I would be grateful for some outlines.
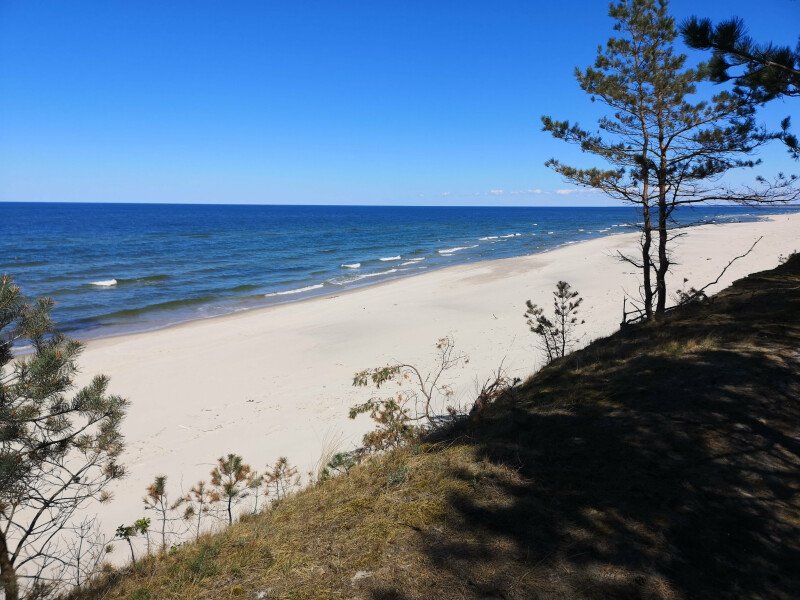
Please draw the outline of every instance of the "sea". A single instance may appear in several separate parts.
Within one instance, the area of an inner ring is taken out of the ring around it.
[[[55,203],[0,203],[0,273],[11,275],[27,298],[52,297],[55,301],[53,316],[61,331],[85,339],[150,330],[182,322],[314,297],[335,295],[349,289],[412,276],[453,265],[538,253],[602,236],[635,231],[637,219],[634,207],[456,207],[225,205]],[[677,226],[757,220],[776,213],[799,211],[800,207],[693,206],[675,212]]]

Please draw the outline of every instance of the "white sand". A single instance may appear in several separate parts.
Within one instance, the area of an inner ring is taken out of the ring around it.
[[[207,478],[215,458],[229,452],[239,453],[258,470],[284,454],[304,472],[315,465],[325,438],[341,437],[343,449],[352,449],[369,425],[369,420],[349,421],[348,407],[368,397],[368,390],[351,388],[353,372],[397,358],[423,366],[431,364],[435,339],[449,334],[472,360],[454,376],[456,395],[465,402],[472,397],[476,377],[486,377],[505,355],[508,371],[523,378],[542,364],[523,319],[525,299],[550,306],[550,291],[559,279],[567,280],[584,296],[585,341],[614,332],[620,320],[624,290],[635,293],[638,285],[631,268],[612,257],[618,248],[635,249],[635,234],[622,234],[564,247],[544,254],[457,266],[342,294],[190,323],[157,331],[90,342],[81,360],[82,379],[99,372],[111,377],[111,390],[129,398],[132,405],[123,428],[129,444],[124,459],[130,475],[115,487],[115,500],[100,510],[107,532],[144,514],[141,501],[147,483],[157,474],[167,474],[172,498],[201,478]],[[680,286],[683,276],[696,286],[714,279],[730,258],[745,251],[760,234],[765,237],[751,254],[733,265],[717,287],[717,291],[746,274],[778,265],[778,256],[800,248],[800,214],[754,223],[695,227],[679,243],[670,291]]]

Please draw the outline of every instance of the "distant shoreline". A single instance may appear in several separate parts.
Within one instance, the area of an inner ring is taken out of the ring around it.
[[[288,297],[283,300],[202,317],[194,317],[174,322],[161,324],[145,329],[106,333],[86,337],[82,337],[79,332],[75,336],[86,342],[137,335],[144,335],[159,331],[189,326],[196,322],[220,320],[272,309],[289,304],[303,303],[335,298],[341,296],[357,293],[368,288],[388,285],[400,280],[422,276],[444,270],[455,269],[466,266],[479,266],[511,260],[548,254],[567,247],[579,247],[601,238],[586,240],[565,242],[557,246],[528,254],[499,258],[488,258],[476,261],[467,261],[449,265],[439,265],[421,272],[409,272],[383,278],[378,281],[367,281],[360,285],[352,285],[344,288],[309,294],[299,297]],[[601,236],[604,239],[636,235],[628,231]],[[723,223],[707,224],[692,224],[688,227],[723,226],[731,223]],[[768,221],[774,213],[768,213],[758,219]]]
[[[0,205],[0,231],[26,219],[32,230],[22,235],[0,236],[0,272],[10,272],[28,297],[50,296],[56,300],[55,319],[67,334],[89,340],[156,331],[198,321],[341,294],[461,265],[536,255],[633,230],[636,212],[632,207],[596,208],[556,207],[497,208],[249,206],[205,205],[102,205],[86,205],[49,205],[45,212],[26,206],[11,211]],[[679,215],[679,223],[747,221],[798,211],[800,207],[726,207],[688,209]]]
[[[150,332],[196,321],[339,294],[454,266],[543,253],[630,230],[636,213],[631,207],[599,208],[514,208],[354,207],[299,207],[202,205],[188,212],[183,205],[135,205],[134,209],[110,205],[98,215],[93,205],[77,211],[97,233],[69,242],[76,235],[66,227],[56,241],[67,236],[67,249],[87,256],[52,264],[52,253],[13,256],[14,246],[5,255],[23,265],[18,282],[29,296],[51,295],[57,301],[55,317],[68,334],[87,340]],[[689,209],[679,217],[679,223],[748,221],[798,211],[800,207],[727,207]],[[57,221],[69,221],[77,215],[71,207],[62,213],[56,205]],[[35,221],[48,220],[36,212]]]

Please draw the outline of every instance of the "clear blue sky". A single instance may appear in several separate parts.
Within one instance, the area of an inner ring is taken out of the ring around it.
[[[551,156],[582,160],[573,150],[539,132],[542,113],[591,124],[598,112],[574,81],[573,68],[591,63],[597,46],[612,34],[605,1],[413,1],[351,0],[222,2],[218,1],[0,0],[0,201],[177,202],[359,204],[609,204],[594,194],[555,194],[570,187],[542,165]],[[800,29],[800,0],[702,2],[675,0],[671,9],[678,19],[698,12],[718,20],[735,14],[745,18],[754,36],[794,46]],[[799,170],[777,146],[762,153],[774,169]],[[800,101],[771,107],[763,116],[772,120],[793,112],[800,128]]]

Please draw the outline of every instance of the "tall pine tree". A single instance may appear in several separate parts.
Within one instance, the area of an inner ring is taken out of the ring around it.
[[[555,137],[578,145],[582,151],[599,157],[605,164],[601,167],[577,168],[552,158],[546,164],[575,184],[597,188],[610,197],[637,206],[641,217],[640,254],[633,256],[620,254],[621,258],[638,268],[642,272],[641,311],[648,318],[664,313],[667,301],[667,277],[671,264],[671,247],[676,235],[672,227],[674,211],[681,205],[713,201],[780,201],[784,187],[766,186],[737,191],[720,184],[720,177],[732,169],[749,168],[758,163],[750,155],[770,137],[755,124],[753,105],[744,94],[724,91],[705,101],[696,101],[697,84],[705,77],[705,66],[686,68],[686,56],[675,52],[674,45],[677,34],[674,19],[669,15],[666,0],[626,0],[610,5],[609,15],[615,20],[614,29],[617,34],[599,49],[593,66],[575,72],[581,89],[608,108],[610,113],[600,119],[595,132],[573,123],[542,116],[543,128]]]

